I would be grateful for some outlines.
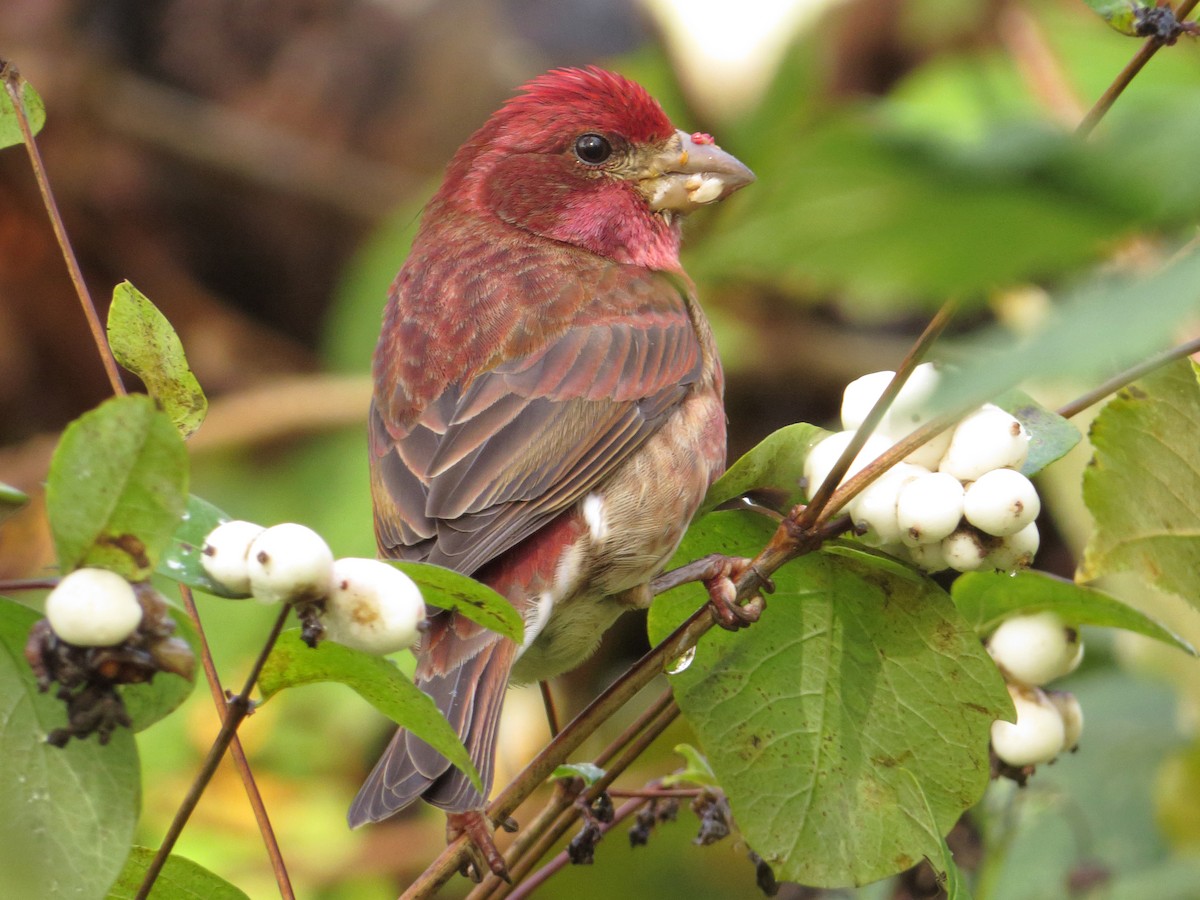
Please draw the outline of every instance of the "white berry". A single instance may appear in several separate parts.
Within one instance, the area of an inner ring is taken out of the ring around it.
[[[947,566],[959,572],[975,571],[982,568],[991,548],[985,542],[983,536],[971,527],[960,527],[941,541],[941,551]]]
[[[953,435],[953,429],[946,429],[926,443],[906,456],[905,461],[923,466],[937,472],[941,461],[948,449]],[[888,436],[898,440],[904,437],[908,434],[890,434]]]
[[[1078,629],[1067,625],[1054,612],[1045,611],[1028,615],[1015,616],[1005,620],[987,640],[987,649],[997,664],[1011,680],[1027,685],[1040,686],[1068,674],[1077,667],[1082,658],[1083,647]]]
[[[934,573],[946,570],[949,566],[942,551],[942,542],[923,544],[905,548],[909,556],[916,565],[927,572]]]
[[[250,545],[265,529],[257,524],[240,520],[233,520],[218,525],[205,539],[201,560],[205,572],[217,583],[232,593],[248,595],[250,591],[248,556]]]
[[[299,524],[285,523],[265,529],[250,545],[248,562],[250,589],[253,595],[262,602],[273,603],[309,600],[324,597],[330,589],[333,555],[325,541],[313,530]]]
[[[1031,523],[1015,534],[1001,538],[989,553],[984,563],[984,568],[1010,572],[1030,567],[1039,547],[1040,537],[1036,523]]]
[[[405,574],[387,563],[368,558],[343,558],[333,562],[333,586],[326,603],[323,619],[327,637],[340,643],[379,656],[412,646],[419,635],[419,626],[426,616],[425,606],[418,586]]]
[[[80,568],[64,577],[46,599],[45,614],[54,633],[62,640],[78,646],[110,646],[121,644],[138,628],[143,616],[143,610],[130,583],[114,572],[95,568]]]
[[[853,499],[847,507],[855,526],[867,528],[863,538],[875,546],[901,541],[902,533],[897,521],[897,498],[902,488],[915,479],[931,473],[923,468],[905,463],[900,463],[886,471]]]
[[[854,436],[854,432],[844,431],[830,435],[811,449],[805,461],[804,470],[807,496],[811,499],[830,472]],[[873,434],[867,440],[864,446],[852,463],[842,481],[844,481],[856,473],[892,446],[891,441]]]
[[[914,368],[889,409],[885,418],[885,428],[889,434],[902,436],[912,432],[931,418],[930,401],[940,381],[940,376],[932,363],[922,363]]]
[[[963,503],[963,513],[968,521],[985,532],[997,536],[1007,536],[1017,533],[1035,520],[1040,511],[1040,499],[1031,481],[1020,473],[1011,469],[995,469],[985,473],[967,487]]]
[[[893,371],[888,370],[867,374],[848,384],[844,390],[841,411],[842,428],[851,433],[858,429],[895,375]]]
[[[963,514],[963,486],[955,477],[946,474],[930,472],[905,484],[899,493],[896,503],[897,522],[904,543],[911,546],[939,542],[950,535],[958,526]]]
[[[1028,433],[1017,419],[993,404],[987,404],[963,419],[954,430],[949,447],[939,466],[939,470],[952,475],[965,482],[973,481],[992,469],[1003,468],[1019,469],[1027,457],[1030,438]]]
[[[1050,762],[1064,749],[1065,731],[1062,715],[1040,690],[1026,690],[1010,685],[1009,689],[1017,714],[1016,724],[997,720],[991,725],[991,743],[996,755],[1004,762],[1016,768]]]
[[[1045,691],[1046,696],[1059,713],[1063,721],[1064,729],[1063,751],[1073,751],[1078,746],[1084,723],[1082,707],[1074,694],[1064,691]]]

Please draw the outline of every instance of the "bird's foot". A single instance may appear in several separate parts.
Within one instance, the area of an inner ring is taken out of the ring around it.
[[[757,622],[765,608],[765,599],[759,593],[744,603],[738,603],[736,581],[748,571],[752,570],[753,560],[745,558],[714,555],[706,559],[707,567],[700,579],[709,593],[710,607],[718,624],[728,630],[735,631]],[[769,579],[764,579],[767,591],[773,589]]]
[[[480,882],[485,872],[489,871],[510,884],[511,880],[503,857],[496,845],[493,836],[493,828],[490,821],[482,810],[470,810],[463,812],[447,813],[447,842],[453,841],[459,836],[465,834],[468,839],[468,859],[461,871],[474,882]]]

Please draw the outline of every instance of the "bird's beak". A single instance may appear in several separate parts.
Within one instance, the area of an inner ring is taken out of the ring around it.
[[[685,214],[699,207],[721,200],[755,180],[754,174],[735,157],[719,148],[710,136],[699,134],[691,135],[678,130],[666,147],[647,160],[646,174],[637,182],[653,211]]]

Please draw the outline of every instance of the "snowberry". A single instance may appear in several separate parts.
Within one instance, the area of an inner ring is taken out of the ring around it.
[[[843,429],[852,433],[858,429],[895,375],[893,371],[887,370],[864,375],[847,385],[843,393],[843,400],[841,408],[841,417]]]
[[[903,486],[920,477],[931,474],[926,469],[906,463],[900,463],[886,471],[853,499],[847,507],[854,525],[867,528],[864,538],[873,545],[899,542],[903,536],[897,521],[897,498]]]
[[[122,643],[138,628],[143,616],[143,610],[130,583],[114,572],[95,568],[81,568],[65,576],[48,596],[45,605],[45,613],[52,629],[61,640],[79,646],[112,646]]]
[[[958,526],[963,514],[963,486],[955,477],[946,474],[931,472],[906,482],[899,492],[896,502],[896,518],[903,542],[910,546],[939,542],[950,535]]]
[[[419,626],[426,616],[425,606],[419,588],[407,575],[385,562],[363,558],[343,558],[333,562],[333,586],[326,603],[323,619],[326,629],[326,636],[342,644],[379,656],[414,645],[419,633]]]
[[[927,572],[934,573],[946,570],[949,566],[942,551],[942,542],[922,544],[905,548],[909,556],[916,565]]]
[[[1073,751],[1078,745],[1082,732],[1084,721],[1081,705],[1073,693],[1063,691],[1045,691],[1046,696],[1059,713],[1063,721],[1064,729],[1064,738],[1063,747],[1064,751]]]
[[[201,560],[204,571],[216,582],[234,594],[250,594],[250,581],[248,563],[248,553],[251,543],[266,529],[256,524],[239,519],[219,524],[205,539]]]
[[[1030,438],[1028,433],[1017,419],[993,404],[987,404],[963,419],[954,430],[949,447],[939,466],[939,470],[952,475],[965,482],[974,481],[988,471],[999,468],[1019,469],[1027,457]]]
[[[886,414],[884,426],[889,435],[907,435],[931,418],[929,403],[940,381],[940,376],[932,363],[922,363],[914,368]]]
[[[804,465],[807,495],[810,499],[822,484],[845,449],[853,438],[855,433],[850,431],[843,431],[831,435],[820,442],[811,449]],[[891,446],[891,442],[877,435],[872,435],[867,440],[863,448],[855,458],[843,479],[847,479],[871,462]]]
[[[1032,483],[1022,474],[1011,469],[995,469],[985,473],[967,487],[963,502],[963,513],[968,521],[986,533],[998,536],[1007,536],[1017,533],[1034,521],[1040,511],[1040,499]]]
[[[1082,658],[1083,647],[1078,629],[1065,624],[1056,613],[1044,611],[1028,615],[1018,615],[1005,620],[987,640],[987,649],[997,664],[1011,680],[1025,685],[1040,686],[1068,674],[1078,666]]]
[[[1039,547],[1040,537],[1036,523],[1032,522],[1018,532],[1000,539],[990,552],[984,562],[984,568],[1010,572],[1030,567]]]
[[[257,599],[267,603],[302,601],[322,597],[329,592],[333,557],[328,545],[316,532],[300,524],[286,523],[265,529],[250,545],[248,563],[250,590]]]
[[[1063,718],[1044,693],[1037,689],[1027,690],[1009,684],[1008,689],[1017,713],[1016,724],[997,720],[991,725],[991,743],[996,755],[1004,762],[1016,768],[1050,762],[1064,749],[1065,731]]]
[[[990,550],[982,535],[968,525],[957,529],[941,542],[941,552],[947,566],[959,572],[973,571],[982,568]]]

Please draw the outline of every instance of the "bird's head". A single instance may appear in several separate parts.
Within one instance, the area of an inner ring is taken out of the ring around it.
[[[535,79],[503,107],[456,153],[438,198],[478,214],[490,214],[527,231],[584,248],[620,262],[662,269],[678,268],[679,216],[717,201],[755,180],[749,169],[703,134],[690,135],[674,128],[658,103],[639,85],[613,73],[592,67],[585,69],[557,69]]]

